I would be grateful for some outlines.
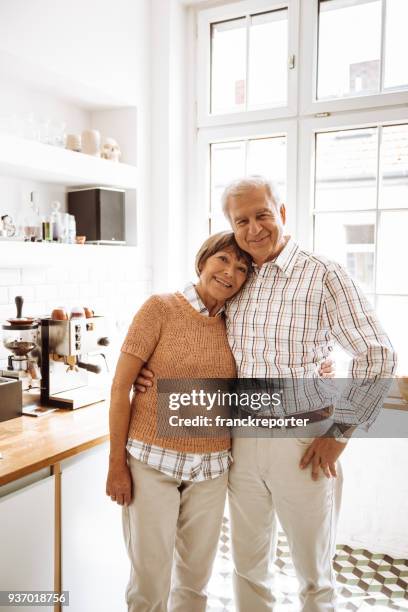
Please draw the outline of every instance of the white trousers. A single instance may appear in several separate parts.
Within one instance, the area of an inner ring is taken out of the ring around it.
[[[207,600],[206,587],[210,577],[220,533],[227,489],[227,473],[217,478],[196,483],[175,479],[127,455],[133,483],[133,498],[131,504],[123,507],[123,526],[125,541],[131,562],[131,574],[126,593],[129,612],[205,612]]]
[[[337,465],[338,478],[327,479],[322,472],[317,482],[311,479],[311,466],[303,470],[299,468],[300,460],[312,440],[308,438],[290,438],[235,437],[233,441],[233,462],[229,477],[229,499],[232,535],[232,548],[234,564],[234,589],[237,612],[261,612],[273,610],[275,599],[272,580],[272,569],[277,538],[277,516],[286,534],[300,587],[300,596],[303,612],[327,612],[336,610],[335,578],[331,562],[335,552],[335,537],[342,490],[342,478],[341,465]]]

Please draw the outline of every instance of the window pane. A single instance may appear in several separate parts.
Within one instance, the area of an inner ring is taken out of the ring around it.
[[[256,15],[251,17],[249,40],[249,108],[284,106],[287,102],[287,79],[288,39],[288,11],[285,9]]]
[[[407,0],[387,0],[386,11],[386,38],[385,61],[385,69],[384,88],[405,86],[408,85],[408,38],[407,34],[408,12],[408,4]]]
[[[368,129],[350,130],[316,134],[316,167],[315,208],[319,210],[358,210],[372,208],[376,208],[377,141],[377,129]]]
[[[393,212],[392,211],[382,212],[380,217],[378,237],[377,276],[377,291],[380,293],[385,293],[408,294],[408,275],[406,270],[406,266],[408,261],[408,211]]]
[[[382,174],[382,188],[380,192],[380,208],[408,208],[408,125],[383,127],[382,140],[381,160]]]
[[[338,98],[378,92],[380,87],[381,27],[381,0],[320,0],[319,5],[318,73],[317,98]]]
[[[286,197],[286,136],[276,137],[211,144],[211,233],[231,229],[221,210],[221,196],[224,189],[229,182],[240,177],[253,174],[260,174],[276,182],[282,199]]]
[[[247,175],[258,174],[270,178],[277,185],[281,198],[286,202],[286,137],[277,137],[273,138],[267,138],[248,141]]]
[[[229,182],[245,174],[245,141],[237,141],[233,142],[211,144],[211,233],[230,229],[229,223],[224,216],[221,209],[221,196],[224,189]]]
[[[216,113],[245,109],[246,91],[246,19],[242,18],[211,25],[211,112]]]
[[[408,328],[407,323],[408,301],[408,297],[388,296],[378,296],[377,301],[377,312],[381,322],[390,338],[392,343],[398,354],[398,373],[408,375]]]
[[[343,265],[364,291],[369,292],[373,291],[374,281],[375,213],[369,212],[365,213],[339,213],[317,214],[315,218],[315,251],[333,259]]]

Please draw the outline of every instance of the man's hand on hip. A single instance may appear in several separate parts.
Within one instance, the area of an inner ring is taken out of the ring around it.
[[[318,480],[320,471],[321,469],[327,478],[337,477],[336,461],[347,445],[332,438],[321,437],[314,440],[304,454],[300,462],[300,468],[305,469],[311,462],[312,466],[312,480]]]

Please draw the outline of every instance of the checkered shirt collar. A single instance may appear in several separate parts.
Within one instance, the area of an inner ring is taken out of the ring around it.
[[[300,248],[297,242],[289,236],[288,241],[283,249],[276,258],[266,263],[261,267],[266,266],[270,267],[277,266],[285,276],[289,276],[296,262],[297,258]],[[256,264],[252,264],[255,270],[260,270]]]

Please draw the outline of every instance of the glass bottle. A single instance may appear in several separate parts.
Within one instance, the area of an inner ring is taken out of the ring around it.
[[[33,242],[37,241],[41,239],[41,223],[39,214],[38,209],[38,192],[34,191],[30,193],[30,200],[27,205],[27,209],[24,216],[22,225],[23,229],[24,240]]]
[[[69,216],[68,235],[68,242],[71,244],[75,244],[76,234],[76,225],[75,216],[70,214]]]
[[[43,241],[50,242],[52,242],[53,238],[53,224],[50,218],[46,217],[43,217],[42,224],[42,237]]]
[[[63,240],[62,214],[60,211],[61,205],[60,201],[54,201],[51,206],[52,210],[51,212],[50,219],[52,223],[52,241],[62,242]]]

